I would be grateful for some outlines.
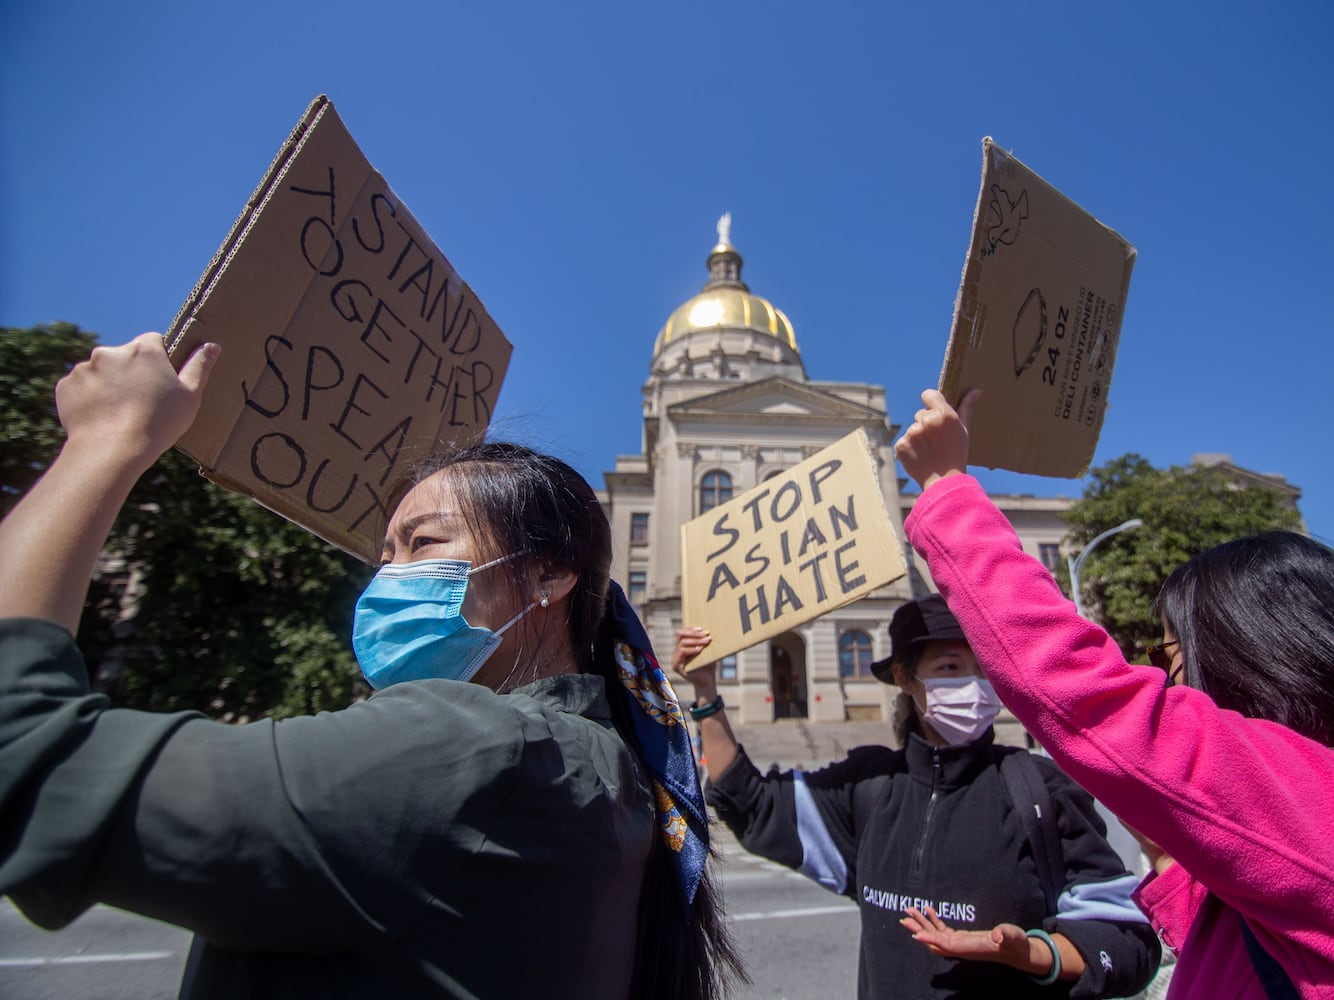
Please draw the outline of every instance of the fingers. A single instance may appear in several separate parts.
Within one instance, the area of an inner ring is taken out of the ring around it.
[[[976,402],[982,393],[982,389],[972,389],[966,393],[959,405],[957,412],[960,420],[966,428],[971,426],[973,410]]]
[[[179,372],[179,377],[182,385],[193,393],[200,393],[206,384],[213,367],[221,353],[221,346],[213,343],[205,343],[194,351]]]
[[[937,913],[933,908],[928,906],[925,911],[925,915],[932,925],[938,931],[947,931],[950,929],[939,917]]]
[[[926,389],[920,396],[924,407],[916,412],[913,423],[894,446],[895,456],[909,476],[925,489],[942,477],[966,472],[969,448],[965,417],[971,417],[979,393],[975,389],[966,394],[960,404],[962,413],[957,413],[938,389]]]
[[[953,409],[944,395],[936,389],[932,389],[928,388],[922,392],[921,397],[923,404],[927,411],[938,411],[953,412]]]
[[[899,923],[912,934],[913,939],[922,944],[935,954],[944,955],[942,948],[942,943],[937,936],[938,932],[922,912],[910,906],[905,912],[906,916],[900,918]]]
[[[678,631],[677,640],[677,650],[689,658],[697,655],[711,643],[711,635],[705,629],[689,626]]]
[[[680,673],[685,673],[686,664],[700,654],[712,641],[710,633],[697,626],[687,626],[678,630],[676,644],[672,659],[673,669]]]
[[[113,459],[127,466],[146,466],[181,437],[191,425],[202,403],[202,390],[221,351],[216,344],[206,344],[194,352],[178,375],[173,367],[160,334],[147,332],[119,346],[95,348],[88,361],[77,367],[56,385],[57,410],[69,440],[78,449],[87,441],[103,459]]]
[[[934,909],[929,906],[923,911],[915,907],[909,907],[904,912],[925,930],[937,932],[947,932],[951,929],[941,920]]]

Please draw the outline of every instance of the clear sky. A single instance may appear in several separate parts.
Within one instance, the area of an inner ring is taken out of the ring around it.
[[[810,378],[884,384],[892,421],[905,424],[939,374],[978,190],[982,137],[988,134],[1138,248],[1107,415],[1094,465],[1134,450],[1162,467],[1215,451],[1252,470],[1282,474],[1303,490],[1301,508],[1314,535],[1334,543],[1334,467],[1329,460],[1334,221],[1334,5],[1318,0],[1271,3],[900,3],[734,2],[710,4],[424,2],[216,3],[8,0],[0,5],[0,136],[0,326],[73,321],[111,344],[168,325],[308,100],[327,92],[364,151],[478,294],[516,347],[498,411],[503,434],[561,454],[598,486],[617,455],[641,451],[640,395],[656,333],[674,307],[700,290],[719,214],[729,210],[748,285],[790,315]],[[992,490],[1077,496],[1082,482],[981,472]]]

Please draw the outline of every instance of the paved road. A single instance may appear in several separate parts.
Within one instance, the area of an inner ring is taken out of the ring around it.
[[[831,893],[802,876],[773,863],[745,853],[725,832],[714,835],[724,854],[720,872],[724,898],[734,934],[744,956],[754,985],[738,996],[746,1000],[820,1000],[855,997],[859,925],[858,909],[852,901]]]
[[[170,1000],[175,997],[189,947],[189,935],[179,929],[105,907],[93,908],[60,933],[49,933],[33,926],[5,899],[0,899],[0,996],[8,1000]]]

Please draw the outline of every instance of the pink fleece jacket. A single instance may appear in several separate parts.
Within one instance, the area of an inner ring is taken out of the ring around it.
[[[1081,618],[1040,562],[1025,554],[1013,529],[970,475],[941,479],[923,493],[906,522],[907,537],[921,554],[1002,700],[1074,779],[1178,862],[1161,876],[1150,875],[1138,890],[1138,901],[1179,957],[1168,994],[1173,999],[1265,996],[1247,956],[1237,911],[1244,915],[1259,942],[1279,962],[1304,998],[1334,998],[1334,751],[1279,725],[1222,710],[1200,691],[1167,686],[1162,670],[1127,664],[1107,632]],[[1221,901],[1204,907],[1208,892]]]

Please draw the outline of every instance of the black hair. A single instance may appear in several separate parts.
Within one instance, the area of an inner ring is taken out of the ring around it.
[[[902,666],[903,670],[910,676],[916,676],[916,669],[922,658],[926,647],[926,642],[908,644],[899,655],[895,657],[895,661]]]
[[[891,729],[899,747],[906,746],[909,735],[914,734],[922,735],[921,723],[918,708],[912,696],[906,689],[900,688],[891,707]],[[915,677],[917,667],[921,660],[925,647],[925,643],[910,643],[894,656],[893,664],[900,666],[907,675]]]
[[[1334,745],[1334,551],[1307,537],[1291,531],[1269,531],[1216,546],[1177,568],[1165,582],[1154,605],[1169,630],[1177,636],[1185,665],[1187,683],[1209,695],[1220,707],[1282,724],[1327,746]]]
[[[662,837],[655,833],[649,867],[641,900],[638,920],[636,965],[629,995],[639,1000],[708,1000],[728,994],[734,982],[749,983],[739,952],[725,920],[721,897],[707,865],[696,891],[688,920],[678,889],[674,866]],[[609,622],[599,639],[595,665],[612,693],[622,686],[610,644],[617,640]],[[639,750],[627,699],[613,695],[609,699],[616,728],[627,744]],[[710,846],[710,858],[718,856]]]
[[[612,548],[611,530],[601,504],[585,479],[565,462],[516,444],[487,442],[435,455],[414,467],[414,483],[443,470],[459,498],[462,513],[484,560],[517,555],[503,565],[519,595],[531,587],[532,568],[559,567],[578,577],[568,603],[569,638],[582,672],[603,675],[617,732],[642,762],[643,756],[620,687],[613,656],[596,652],[612,640],[604,627]],[[640,904],[632,997],[650,1000],[709,1000],[726,994],[734,980],[747,981],[740,958],[724,919],[720,896],[707,867],[696,893],[689,921],[683,912],[670,856],[655,829]]]
[[[525,596],[530,589],[532,569],[558,568],[570,571],[577,579],[568,601],[569,637],[583,673],[591,670],[591,655],[602,617],[609,582],[612,545],[610,527],[599,501],[583,477],[563,461],[514,444],[496,442],[473,445],[433,455],[415,466],[413,481],[419,483],[438,472],[444,472],[459,499],[461,510],[484,562],[504,556],[516,557],[495,568],[508,574],[514,592]]]

